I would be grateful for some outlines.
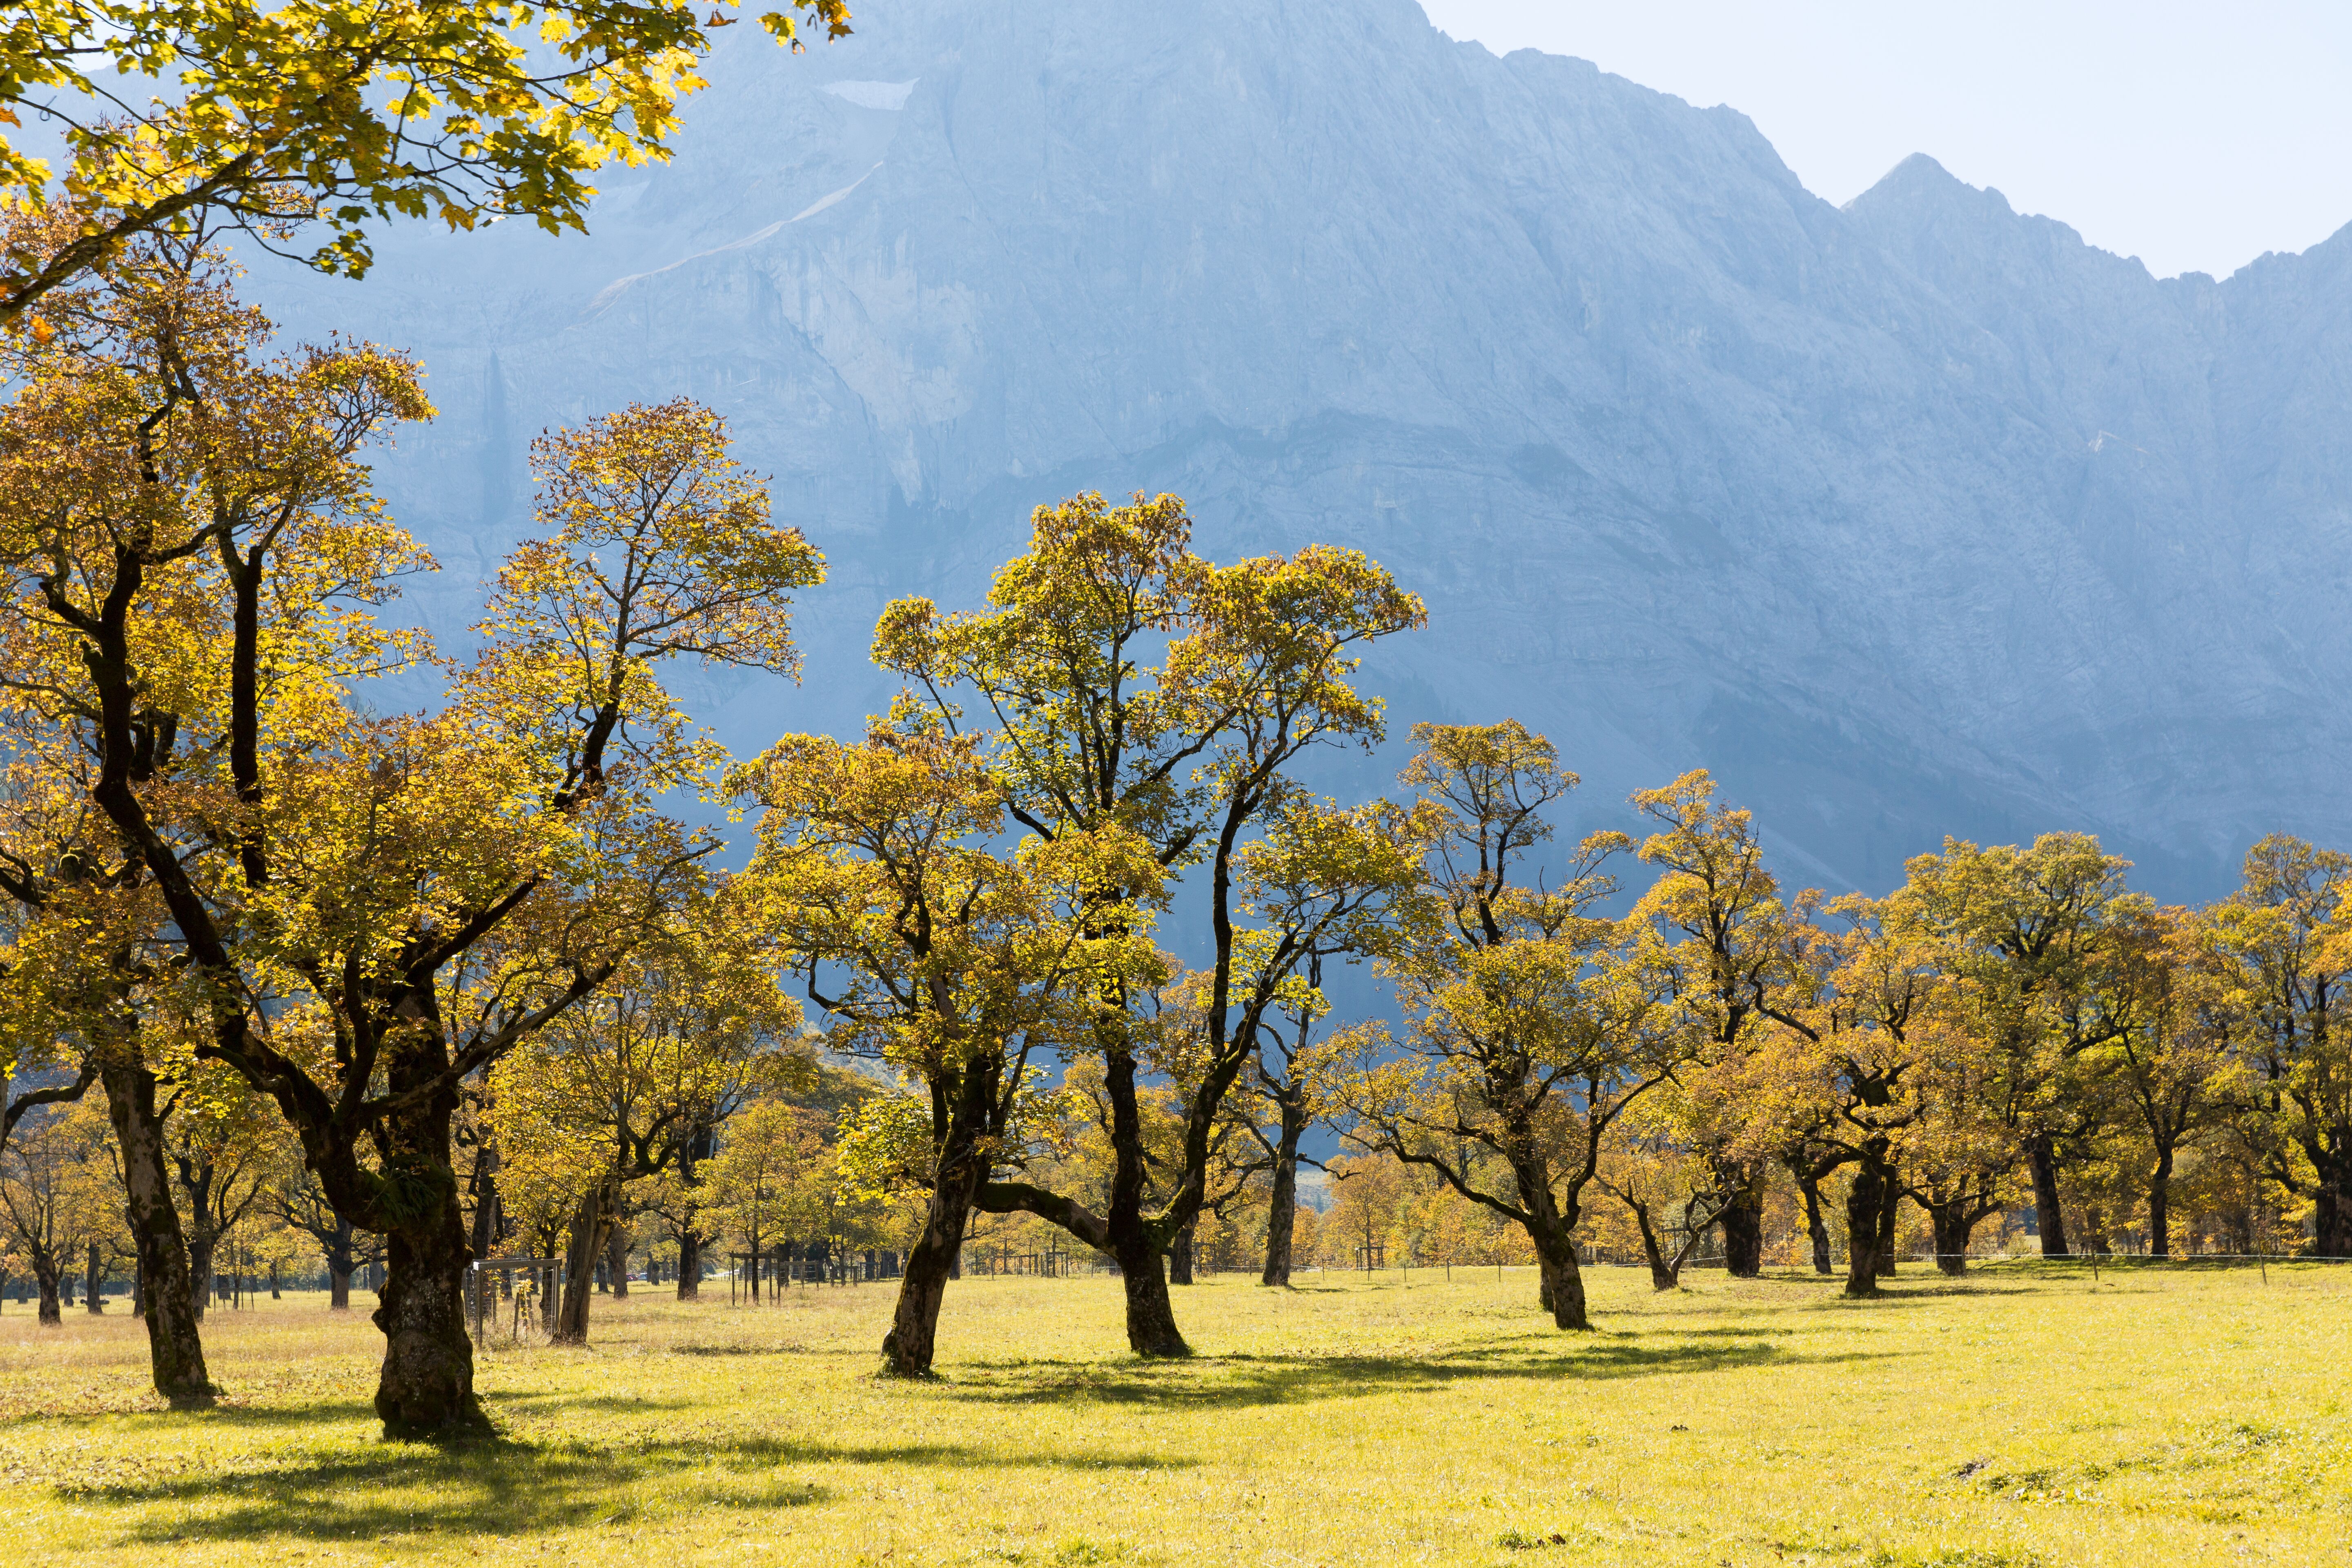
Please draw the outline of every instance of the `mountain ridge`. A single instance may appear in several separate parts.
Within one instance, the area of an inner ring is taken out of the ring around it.
[[[1404,0],[1214,0],[1181,18],[1051,0],[1016,6],[887,0],[861,9],[858,38],[802,58],[734,39],[715,57],[672,165],[615,178],[588,236],[394,234],[363,286],[257,269],[257,296],[298,337],[339,327],[419,351],[444,415],[381,465],[386,494],[451,569],[423,602],[436,626],[460,626],[476,582],[527,528],[526,436],[625,401],[688,393],[714,403],[835,570],[802,613],[811,675],[800,692],[715,679],[698,693],[731,744],[756,747],[784,728],[850,728],[887,697],[863,655],[874,611],[900,592],[970,605],[1021,540],[1029,506],[1082,489],[1183,493],[1217,556],[1327,541],[1364,549],[1431,600],[1433,624],[1367,668],[1398,721],[1517,715],[1551,732],[1587,780],[1580,821],[1617,821],[1622,791],[1707,764],[1808,877],[1880,887],[1945,831],[2002,838],[2064,826],[2101,831],[2179,898],[2218,892],[2245,841],[2271,826],[2338,837],[2348,825],[2326,787],[2352,758],[2352,722],[2327,710],[2351,649],[2343,614],[2352,239],[2256,262],[2228,279],[2160,279],[1915,156],[1842,210],[1807,193],[1745,115],[1690,106],[1570,58],[1452,41]],[[1381,788],[1394,756],[1328,767],[1333,787]]]

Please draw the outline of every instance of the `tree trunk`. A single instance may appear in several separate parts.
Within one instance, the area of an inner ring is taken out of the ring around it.
[[[1144,1357],[1181,1358],[1193,1353],[1176,1325],[1160,1249],[1152,1245],[1138,1216],[1131,1216],[1131,1223],[1123,1228],[1114,1220],[1111,1225],[1112,1255],[1120,1270],[1124,1294],[1126,1324],[1130,1349]]]
[[[1763,1184],[1759,1171],[1747,1162],[1717,1159],[1713,1163],[1719,1184],[1736,1191],[1730,1205],[1723,1211],[1720,1220],[1727,1272],[1734,1278],[1752,1279],[1760,1276],[1762,1260]]]
[[[1547,1297],[1556,1327],[1561,1330],[1581,1331],[1590,1329],[1585,1292],[1573,1245],[1562,1237],[1552,1247],[1538,1247],[1538,1258],[1543,1294]]]
[[[2045,1258],[2062,1258],[2070,1256],[2057,1183],[2057,1166],[2053,1140],[2047,1134],[2037,1134],[2031,1142],[2029,1150],[2034,1194],[2041,1255]]]
[[[207,1224],[200,1220],[185,1234],[191,1285],[191,1300],[194,1317],[201,1323],[214,1293],[217,1238]]]
[[[121,1154],[129,1222],[137,1251],[141,1304],[147,1331],[153,1387],[176,1406],[208,1404],[214,1396],[201,1342],[197,1282],[171,1192],[162,1116],[156,1107],[157,1080],[142,1065],[104,1066],[101,1073],[110,1116]]]
[[[612,1292],[616,1300],[625,1299],[628,1296],[628,1237],[616,1219],[608,1234],[606,1261],[612,1285]]]
[[[1883,1278],[1894,1277],[1896,1270],[1896,1222],[1901,1193],[1893,1170],[1888,1170],[1881,1194],[1877,1240],[1874,1258],[1877,1274]]]
[[[1957,1202],[1932,1206],[1929,1211],[1935,1241],[1937,1268],[1946,1276],[1959,1276],[1965,1274],[1967,1256],[1976,1221],[1968,1216],[1969,1202],[1964,1198]]]
[[[1281,1122],[1272,1173],[1273,1184],[1268,1223],[1265,1261],[1260,1282],[1265,1286],[1287,1287],[1290,1282],[1296,1220],[1298,1147],[1306,1124],[1302,1093],[1297,1105],[1288,1097],[1278,1100]]]
[[[986,1161],[972,1148],[977,1130],[950,1127],[951,1158],[942,1158],[928,1205],[924,1230],[908,1257],[894,1310],[893,1324],[883,1343],[882,1376],[927,1379],[932,1375],[938,1324],[948,1282],[958,1276],[963,1237],[976,1195],[986,1174]]]
[[[85,1307],[89,1315],[102,1315],[104,1311],[102,1288],[104,1277],[100,1248],[97,1242],[89,1242],[86,1247]]]
[[[472,1259],[451,1156],[450,1128],[457,1108],[456,1089],[447,1086],[382,1122],[377,1134],[383,1187],[392,1196],[382,1205],[398,1217],[384,1231],[385,1268],[373,1321],[387,1337],[373,1406],[389,1434],[428,1434],[481,1426],[484,1419],[474,1393],[472,1351],[464,1309],[464,1277]],[[394,1097],[434,1081],[448,1065],[438,1029],[409,1031],[398,1050],[388,1052],[387,1087]]]
[[[1885,1191],[1892,1184],[1881,1162],[1866,1155],[1859,1163],[1848,1194],[1849,1267],[1843,1294],[1850,1299],[1870,1299],[1878,1296],[1878,1250]]]
[[[613,1228],[616,1183],[606,1177],[593,1183],[577,1205],[568,1233],[565,1263],[565,1278],[551,1338],[555,1344],[585,1345],[597,1263],[604,1256]]]
[[[330,1278],[331,1310],[348,1310],[350,1306],[350,1289],[355,1265],[353,1244],[353,1226],[339,1216],[334,1230],[325,1238],[322,1248]]]
[[[1590,1330],[1585,1292],[1572,1237],[1578,1213],[1573,1205],[1564,1212],[1553,1195],[1549,1163],[1535,1152],[1541,1144],[1521,1127],[1518,1158],[1508,1158],[1521,1202],[1522,1226],[1528,1234],[1538,1262],[1539,1303],[1551,1314],[1557,1329],[1581,1331]]]
[[[1169,1249],[1170,1281],[1171,1285],[1192,1286],[1194,1282],[1193,1268],[1194,1260],[1193,1245],[1197,1223],[1196,1219],[1188,1221],[1178,1229]]]
[[[1647,1205],[1621,1194],[1621,1198],[1634,1215],[1653,1283],[1654,1291],[1663,1292],[1678,1289],[1680,1258],[1667,1259],[1657,1236]]]
[[[2169,1258],[2168,1216],[2168,1192],[2174,1161],[2174,1152],[2168,1145],[2158,1149],[2156,1166],[2149,1182],[2147,1198],[2150,1232],[2150,1256],[2157,1258]]]
[[[2352,1258],[2352,1204],[2346,1203],[2336,1185],[2323,1179],[2314,1191],[2312,1255],[2320,1258]]]
[[[1106,1050],[1105,1087],[1112,1107],[1113,1179],[1106,1221],[1111,1254],[1119,1267],[1125,1298],[1127,1337],[1135,1354],[1149,1357],[1186,1357],[1192,1353],[1176,1324],[1161,1259],[1163,1248],[1141,1213],[1148,1178],[1140,1116],[1136,1089],[1136,1064],[1132,1053],[1121,1047]]]
[[[1818,1177],[1798,1174],[1797,1182],[1805,1203],[1813,1268],[1819,1275],[1827,1277],[1834,1274],[1830,1231],[1824,1217]]]
[[[59,1284],[61,1272],[54,1262],[37,1256],[32,1262],[38,1294],[37,1322],[42,1327],[61,1327],[62,1318]]]
[[[679,1254],[677,1270],[676,1298],[681,1301],[698,1300],[701,1271],[700,1237],[690,1229],[677,1234]]]

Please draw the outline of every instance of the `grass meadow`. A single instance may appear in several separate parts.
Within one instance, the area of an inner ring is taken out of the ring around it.
[[[1855,1564],[1874,1568],[2352,1563],[2351,1268],[2289,1265],[2257,1270],[1993,1268],[1955,1283],[1908,1271],[1883,1302],[1844,1304],[1831,1283],[1787,1273],[1743,1283],[1715,1275],[1658,1298],[1637,1269],[1593,1270],[1598,1333],[1559,1335],[1533,1311],[1531,1273],[1317,1278],[1285,1294],[1229,1275],[1177,1293],[1197,1360],[1144,1366],[1126,1355],[1113,1280],[968,1279],[950,1289],[938,1383],[901,1386],[870,1377],[891,1288],[797,1289],[779,1306],[680,1305],[658,1294],[596,1303],[593,1349],[486,1352],[478,1377],[502,1436],[448,1448],[383,1441],[368,1407],[379,1341],[362,1310],[336,1318],[302,1295],[207,1319],[208,1356],[228,1395],[215,1412],[172,1415],[145,1392],[142,1329],[115,1313],[39,1331],[28,1305],[0,1315],[0,1560],[260,1564],[591,1560],[626,1564]]]

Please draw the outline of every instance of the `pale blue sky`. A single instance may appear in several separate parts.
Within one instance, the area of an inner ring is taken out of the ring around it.
[[[2188,4],[2176,0],[1982,0],[1964,5],[1831,0],[1423,0],[1432,21],[1455,37],[1475,38],[1499,53],[1526,46],[1574,56],[1702,106],[1727,102],[1749,116],[1812,192],[1842,205],[1912,152],[1926,152],[1969,184],[1999,187],[2017,208],[2064,220],[2097,246],[2142,258],[2159,277],[2192,269],[2224,276],[2266,250],[2304,250],[2352,219],[2352,2]]]

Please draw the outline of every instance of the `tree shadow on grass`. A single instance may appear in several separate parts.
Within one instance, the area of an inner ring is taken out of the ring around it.
[[[1398,1392],[1430,1392],[1467,1381],[1549,1379],[1570,1383],[1752,1368],[1842,1364],[1895,1359],[1909,1352],[1851,1351],[1824,1354],[1798,1353],[1769,1343],[1669,1344],[1631,1342],[1627,1341],[1581,1339],[1570,1350],[1535,1352],[1520,1347],[1446,1350],[1421,1357],[1236,1355],[1164,1363],[1021,1361],[984,1363],[961,1370],[947,1390],[955,1398],[995,1404],[1086,1403],[1148,1405],[1174,1408],[1229,1408],[1301,1403]]]
[[[80,1507],[152,1508],[129,1532],[130,1541],[153,1544],[484,1536],[520,1537],[603,1523],[651,1521],[714,1505],[747,1510],[782,1510],[824,1502],[834,1489],[781,1470],[796,1466],[887,1466],[955,1468],[1171,1469],[1194,1462],[1159,1455],[1042,1452],[1007,1454],[958,1444],[839,1445],[753,1436],[603,1446],[490,1439],[446,1447],[403,1443],[300,1458],[271,1469],[58,1487],[60,1497]]]
[[[126,1415],[134,1418],[149,1416],[192,1424],[187,1430],[194,1440],[214,1427],[320,1426],[345,1421],[366,1422],[372,1430],[379,1424],[372,1402],[366,1399],[335,1400],[293,1404],[240,1405],[231,1396],[215,1407],[175,1411],[160,1400],[125,1411],[109,1408],[39,1409],[13,1414],[0,1421],[0,1432],[16,1426],[70,1430],[118,1420]]]
[[[1984,1297],[2044,1294],[2030,1285],[1986,1284],[1970,1278],[1899,1277],[1881,1281],[1879,1295],[1859,1300],[1840,1296],[1805,1304],[1800,1310],[1870,1310],[1955,1297]]]

